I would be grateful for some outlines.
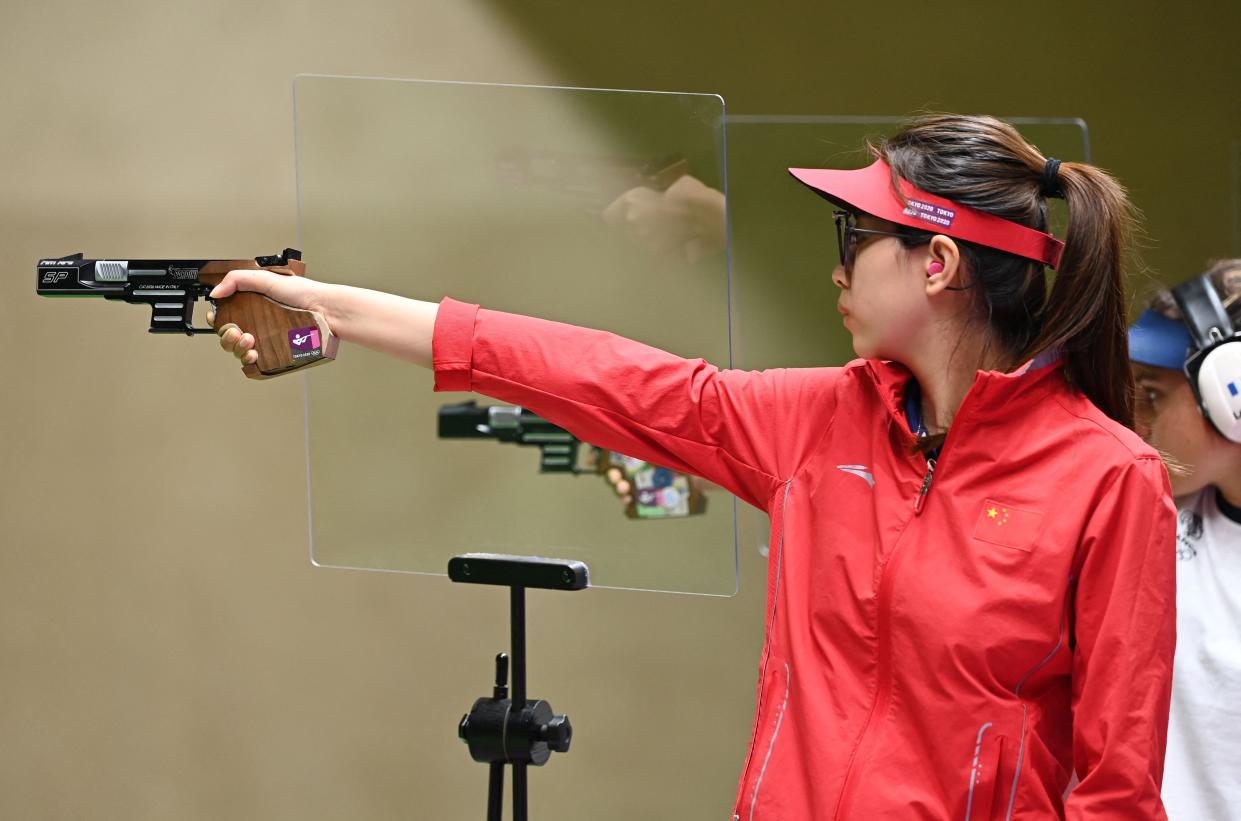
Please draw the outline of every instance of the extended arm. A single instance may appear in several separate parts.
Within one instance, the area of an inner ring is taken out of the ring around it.
[[[253,272],[233,272],[221,285],[220,297],[237,288],[259,290],[286,304],[317,310],[340,338],[435,369],[436,390],[472,391],[523,407],[593,444],[713,481],[761,509],[821,437],[834,412],[839,369],[774,370],[761,372],[723,371],[700,359],[687,359],[606,332],[494,311],[446,299],[439,305],[356,288],[310,281],[280,282]],[[245,360],[253,343],[241,328],[220,328],[223,346]]]
[[[355,287],[320,282],[304,278],[283,277],[263,271],[231,271],[210,296],[214,298],[227,297],[237,291],[256,291],[291,307],[314,311],[323,315],[334,333],[343,340],[392,355],[428,368],[432,367],[432,341],[438,304]],[[254,337],[236,326],[219,328],[222,347],[235,353],[245,364],[253,361]]]

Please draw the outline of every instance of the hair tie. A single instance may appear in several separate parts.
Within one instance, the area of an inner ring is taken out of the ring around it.
[[[1065,195],[1061,187],[1059,176],[1060,160],[1053,158],[1048,158],[1045,165],[1042,182],[1041,193],[1045,198],[1057,198],[1064,199]]]

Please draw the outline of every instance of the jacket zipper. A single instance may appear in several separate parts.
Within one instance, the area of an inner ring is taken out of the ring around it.
[[[936,467],[936,460],[932,457],[928,457],[926,471],[918,494],[915,500],[914,511],[915,515],[920,516],[925,504],[926,498],[929,493],[934,476],[934,472]]]
[[[874,703],[855,745],[846,770],[845,779],[833,818],[837,819],[846,817],[855,788],[857,775],[854,771],[855,765],[868,740],[872,722],[886,712],[891,693],[891,650],[888,640],[890,629],[890,602],[891,590],[900,558],[904,555],[899,541],[882,569],[878,597],[877,637],[878,641],[878,687]],[[935,458],[928,457],[922,482],[914,502],[914,517],[920,517],[931,489],[937,462]],[[942,448],[939,455],[942,461],[943,452]]]

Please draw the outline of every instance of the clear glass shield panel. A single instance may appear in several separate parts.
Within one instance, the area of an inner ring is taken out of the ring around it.
[[[727,118],[730,240],[734,368],[750,368],[839,366],[854,358],[850,338],[835,309],[837,290],[830,278],[838,256],[830,206],[787,174],[787,167],[859,168],[872,161],[865,143],[896,131],[902,117],[763,116],[740,115]],[[1018,117],[1009,119],[1042,153],[1068,161],[1090,161],[1089,137],[1085,122],[1075,118]],[[741,550],[765,549],[768,536],[767,516],[748,506],[739,506],[739,541]],[[1053,203],[1053,230],[1064,236],[1057,223],[1063,212]]]
[[[723,102],[717,96],[308,76],[295,83],[300,240],[310,276],[436,302],[445,295],[482,306],[612,331],[687,357],[702,357],[725,368],[730,362],[728,285],[722,193],[725,187]],[[431,375],[394,359],[344,345],[336,361],[306,376],[312,559],[322,566],[444,574],[451,556],[478,551],[577,559],[589,564],[593,586],[732,595],[737,586],[734,502],[725,492],[704,494],[688,479],[574,442],[494,400],[467,394],[433,393]],[[645,493],[626,510],[600,471],[616,465]],[[510,441],[516,424],[525,443]]]

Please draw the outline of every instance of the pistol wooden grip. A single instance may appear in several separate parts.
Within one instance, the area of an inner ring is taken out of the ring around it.
[[[320,313],[292,308],[260,294],[249,292],[240,292],[216,302],[215,326],[219,328],[231,323],[255,336],[258,361],[242,368],[247,377],[257,379],[270,378],[332,360],[337,356],[338,340],[331,332],[324,317]]]

